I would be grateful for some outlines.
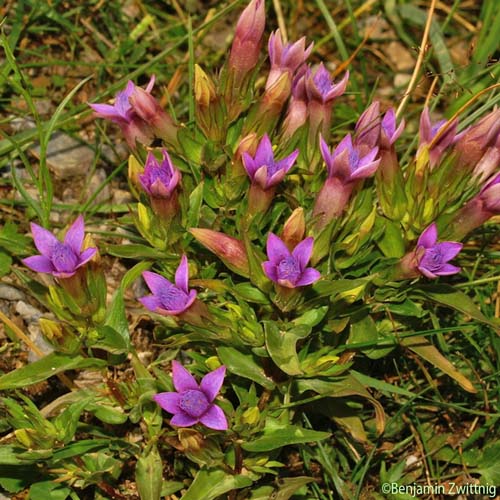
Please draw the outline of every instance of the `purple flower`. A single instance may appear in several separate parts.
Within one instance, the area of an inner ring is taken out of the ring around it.
[[[267,255],[269,260],[262,263],[264,271],[268,278],[280,285],[287,288],[294,288],[311,284],[320,279],[321,275],[316,269],[310,267],[306,267],[311,257],[313,246],[313,238],[309,237],[300,242],[291,253],[281,238],[272,233],[269,233],[267,244]]]
[[[461,243],[448,241],[437,243],[438,234],[436,224],[432,223],[421,235],[418,240],[415,252],[417,259],[417,268],[422,274],[429,278],[435,278],[439,276],[455,274],[460,272],[460,268],[447,263],[459,253],[463,246]]]
[[[164,315],[178,315],[184,312],[192,305],[196,298],[197,291],[188,289],[188,261],[184,254],[175,274],[175,285],[161,275],[147,271],[141,274],[152,292],[152,295],[140,298],[139,301],[148,309],[153,312]]]
[[[184,368],[180,363],[174,360],[172,364],[172,376],[175,392],[165,392],[157,394],[152,398],[166,411],[173,414],[169,424],[181,427],[188,427],[200,423],[211,429],[218,430],[227,430],[228,426],[227,420],[222,409],[213,403],[223,383],[226,367],[222,366],[204,376],[199,386],[192,374]]]
[[[358,147],[354,145],[350,134],[348,134],[331,153],[325,140],[320,136],[320,149],[327,166],[329,178],[335,177],[339,178],[342,182],[346,183],[365,178],[374,174],[378,167],[380,160],[375,158],[378,153],[378,147],[373,147],[367,154],[362,155]]]
[[[291,79],[296,70],[304,63],[312,51],[313,43],[311,43],[306,49],[305,44],[305,37],[303,37],[295,43],[289,43],[285,45],[283,43],[280,30],[278,30],[270,35],[268,47],[271,64],[271,70],[266,83],[266,89],[270,88],[279,78],[284,73],[288,73]]]
[[[447,120],[441,120],[433,124],[431,122],[429,110],[426,106],[421,114],[419,134],[419,150],[425,145],[433,144],[429,150],[429,157],[431,169],[439,163],[441,157],[445,151],[457,138],[456,131],[458,124],[458,118],[449,123]],[[439,135],[436,140],[434,138]]]
[[[493,215],[500,214],[500,172],[484,185],[479,194],[478,197],[482,202],[485,211],[489,212]]]
[[[394,108],[389,108],[385,114],[383,118],[381,123],[380,140],[380,144],[381,148],[385,149],[389,149],[395,142],[399,137],[403,131],[405,126],[405,121],[401,119],[401,122],[396,129],[396,114]]]
[[[380,111],[380,104],[378,101],[374,101],[361,115],[356,124],[355,130],[356,134],[354,143],[363,153],[371,150],[379,145],[380,132],[381,128]]]
[[[296,149],[292,154],[281,160],[275,161],[271,142],[268,135],[265,133],[258,146],[254,158],[249,153],[245,152],[242,155],[243,164],[253,184],[257,184],[265,191],[281,182],[294,163],[300,151]]]
[[[149,152],[146,160],[144,172],[139,178],[141,185],[146,193],[155,198],[170,198],[175,189],[180,181],[181,175],[178,169],[174,167],[169,156],[167,151],[162,149],[163,161],[160,163],[152,152]]]
[[[154,132],[152,126],[139,116],[131,102],[131,98],[140,90],[149,95],[153,87],[156,78],[152,76],[145,90],[139,89],[135,85],[132,81],[128,81],[126,88],[122,91],[118,92],[113,105],[105,104],[90,104],[90,107],[96,112],[96,116],[109,120],[115,123],[120,127],[129,146],[134,149],[137,141],[148,146],[154,138]]]
[[[306,82],[306,89],[309,99],[318,101],[325,104],[330,102],[344,93],[346,88],[349,76],[349,72],[346,72],[343,78],[338,83],[334,83],[330,74],[323,64],[322,62],[315,72],[309,75]]]
[[[84,238],[84,221],[82,216],[79,216],[68,230],[62,243],[52,233],[40,226],[34,223],[30,224],[35,245],[41,255],[33,256],[23,259],[23,263],[32,270],[43,273],[48,273],[58,278],[68,278],[74,275],[78,269],[89,261],[97,252],[97,248],[88,248],[82,251],[82,247]]]

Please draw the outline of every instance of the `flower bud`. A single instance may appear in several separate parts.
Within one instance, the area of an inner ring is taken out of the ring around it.
[[[192,228],[188,231],[195,237],[195,239],[220,258],[229,269],[245,277],[249,277],[250,271],[247,254],[243,243],[235,238],[231,237],[220,232],[201,228]]]
[[[259,408],[255,406],[247,409],[244,412],[241,419],[243,423],[252,426],[256,425],[259,422],[260,418],[260,413]]]
[[[229,59],[229,68],[243,76],[255,67],[258,61],[262,38],[265,26],[265,5],[264,0],[251,0],[250,4],[243,11],[238,21]]]
[[[304,212],[303,208],[299,207],[300,208],[295,209],[285,223],[282,235],[282,239],[286,246],[291,250],[296,247],[298,243],[304,239],[305,231],[305,223]]]
[[[195,99],[198,106],[204,108],[208,108],[211,102],[216,99],[216,92],[214,84],[210,78],[203,70],[198,64],[195,64],[194,87]]]

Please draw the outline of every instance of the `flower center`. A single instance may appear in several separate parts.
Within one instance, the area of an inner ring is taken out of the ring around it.
[[[438,248],[432,247],[434,248],[427,249],[423,258],[420,264],[431,271],[435,270],[439,270],[443,264],[443,256],[441,250]]]
[[[320,93],[324,96],[330,91],[332,86],[330,76],[327,70],[318,70],[317,74],[314,77],[314,81]]]
[[[291,256],[287,256],[280,261],[277,267],[278,280],[288,281],[293,284],[297,282],[301,274],[301,272],[297,260]]]
[[[360,159],[359,153],[356,148],[352,148],[349,154],[349,164],[352,172],[353,172],[358,168]]]
[[[197,418],[201,416],[206,412],[210,405],[206,397],[202,391],[198,390],[189,390],[182,393],[179,403],[179,407],[186,413],[190,416]]]
[[[73,251],[69,246],[59,242],[54,245],[52,251],[51,260],[53,264],[57,271],[62,272],[74,272],[78,262],[78,258]]]
[[[171,182],[172,176],[168,168],[167,168],[161,166],[157,168],[153,168],[150,172],[150,183],[152,184],[159,180],[165,187],[168,187],[170,182]]]
[[[169,311],[173,311],[183,309],[188,299],[188,295],[181,290],[174,286],[169,286],[171,287],[166,288],[159,293],[159,298],[161,303],[164,308]]]

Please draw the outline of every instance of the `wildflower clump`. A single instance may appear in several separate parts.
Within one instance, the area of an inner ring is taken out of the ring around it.
[[[2,410],[23,426],[13,433],[7,462],[50,472],[50,483],[80,489],[96,486],[113,499],[123,495],[107,487],[118,483],[123,459],[135,473],[136,489],[142,500],[159,500],[163,494],[189,498],[288,498],[297,492],[305,498],[319,493],[308,468],[318,441],[326,443],[322,451],[348,449],[352,456],[340,458],[341,467],[327,467],[342,475],[343,466],[366,449],[372,449],[386,426],[385,405],[379,400],[395,392],[413,402],[422,397],[401,388],[392,391],[385,369],[403,358],[434,365],[425,378],[443,372],[468,392],[475,393],[479,384],[445,358],[431,337],[415,336],[420,331],[436,331],[435,304],[455,309],[491,327],[497,324],[479,311],[472,298],[454,284],[465,281],[469,255],[462,250],[470,233],[500,213],[500,131],[497,109],[462,131],[458,118],[434,121],[428,108],[423,109],[412,146],[407,118],[400,118],[390,103],[373,100],[356,109],[350,79],[358,77],[343,66],[334,72],[305,38],[287,43],[279,29],[269,35],[267,57],[261,53],[266,27],[266,0],[250,0],[236,24],[234,38],[221,68],[202,68],[199,60],[190,62],[189,106],[177,103],[173,94],[171,105],[180,109],[175,121],[156,96],[154,75],[144,89],[130,81],[107,103],[90,103],[95,117],[117,124],[130,150],[128,180],[132,197],[122,213],[92,212],[110,226],[86,235],[82,215],[70,226],[62,242],[49,230],[32,222],[33,241],[40,254],[23,259],[25,283],[36,279],[36,297],[51,310],[40,322],[41,332],[56,350],[33,367],[0,376],[0,387],[14,390],[59,374],[70,394],[42,413],[14,393]],[[274,480],[290,455],[290,446],[303,456],[304,476]],[[353,483],[337,476],[330,483],[343,499]],[[84,385],[74,373],[99,372],[94,386]],[[122,281],[110,280],[112,259],[121,259]],[[70,448],[81,439],[83,448]]]

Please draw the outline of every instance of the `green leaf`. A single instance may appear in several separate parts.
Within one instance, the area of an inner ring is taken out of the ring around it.
[[[332,301],[343,300],[350,303],[360,298],[366,287],[371,280],[367,278],[360,278],[351,280],[345,279],[341,279],[333,281],[321,280],[312,286],[312,288],[320,297],[325,296],[330,296]]]
[[[418,336],[414,336],[401,339],[401,344],[405,346],[436,367],[458,382],[462,387],[465,390],[471,393],[475,393],[478,391],[469,380],[455,368],[451,362],[447,360],[429,340],[424,337]]]
[[[0,277],[4,276],[10,272],[12,263],[12,258],[7,254],[3,252],[0,252]]]
[[[202,182],[189,194],[189,205],[187,225],[187,228],[198,227],[198,223],[200,218],[200,212],[203,199],[204,183]]]
[[[152,446],[149,450],[142,455],[137,461],[135,476],[138,490],[141,500],[160,500],[162,487],[162,473],[163,465],[160,455],[156,446]]]
[[[67,487],[49,480],[36,483],[31,485],[29,492],[29,500],[38,500],[42,499],[47,500],[66,500],[71,493],[71,489]]]
[[[19,458],[19,454],[24,453],[25,449],[17,446],[7,445],[2,445],[0,448],[0,463],[3,471],[3,466],[10,465],[16,466],[26,464],[26,461]]]
[[[415,394],[407,390],[400,387],[396,386],[375,378],[371,377],[351,369],[350,374],[362,384],[367,387],[371,387],[377,390],[390,397],[394,394],[397,394],[413,398],[415,398]]]
[[[328,306],[321,306],[323,307],[318,307],[311,309],[307,311],[299,317],[293,320],[294,325],[306,325],[310,327],[313,327],[317,325],[322,321],[326,314],[328,310]]]
[[[483,451],[483,455],[478,464],[478,471],[481,475],[482,484],[495,485],[500,485],[500,470],[499,466],[500,462],[500,440],[486,446]]]
[[[181,500],[212,500],[229,491],[250,486],[253,483],[251,477],[240,475],[233,475],[219,469],[201,469],[196,475],[191,485]]]
[[[241,298],[246,301],[261,304],[269,304],[269,300],[267,296],[257,288],[252,286],[250,283],[239,283],[233,287],[234,292]]]
[[[283,371],[289,375],[299,375],[303,373],[300,367],[300,363],[296,351],[296,345],[299,340],[308,336],[311,331],[311,327],[304,325],[300,325],[287,331],[281,331],[273,321],[265,321],[264,325],[266,340],[266,346],[271,357],[277,366]]]
[[[427,298],[433,301],[451,308],[470,316],[475,319],[481,322],[489,325],[496,329],[500,329],[500,323],[490,319],[483,315],[471,298],[449,285],[443,284],[437,285],[422,285],[414,290],[418,295],[422,295]]]
[[[282,448],[287,445],[318,441],[329,438],[331,434],[326,432],[315,431],[310,429],[306,429],[298,426],[286,424],[281,424],[274,419],[267,418],[265,427],[262,435],[253,440],[242,444],[242,448],[247,451],[254,452],[264,452]]]
[[[261,365],[257,363],[254,356],[250,354],[244,354],[234,348],[224,346],[217,349],[218,354],[223,364],[227,367],[228,371],[240,376],[251,380],[270,390],[274,389],[275,385],[271,379],[267,377]]]
[[[128,244],[126,245],[104,245],[104,251],[109,254],[118,257],[137,259],[145,258],[150,259],[165,259],[165,253],[151,247],[145,245],[139,244]]]
[[[403,256],[405,251],[405,246],[402,234],[401,225],[393,221],[385,220],[385,230],[381,239],[377,242],[379,247],[385,256],[391,258],[399,258]]]
[[[99,336],[97,339],[90,344],[92,348],[99,348],[107,351],[113,354],[120,354],[128,352],[130,347],[129,343],[124,339],[123,335],[110,326],[97,326],[96,330]]]
[[[279,483],[279,487],[278,491],[273,494],[271,498],[274,500],[287,500],[291,498],[293,494],[303,486],[314,481],[314,478],[310,477],[301,476],[297,477],[287,478],[280,479]]]
[[[8,373],[0,377],[0,390],[14,389],[24,387],[46,380],[52,376],[67,370],[95,368],[104,368],[107,364],[105,360],[93,358],[85,358],[80,355],[72,356],[54,352],[37,361]]]
[[[127,352],[130,348],[130,336],[123,295],[123,290],[120,286],[116,291],[113,297],[111,307],[108,312],[106,317],[105,326],[107,326],[114,330],[121,338],[121,344],[114,337],[114,342],[118,349],[125,348],[116,352]]]
[[[17,493],[26,488],[34,481],[41,478],[39,469],[36,465],[22,466],[3,465],[3,463],[0,468],[0,487],[10,493]]]

